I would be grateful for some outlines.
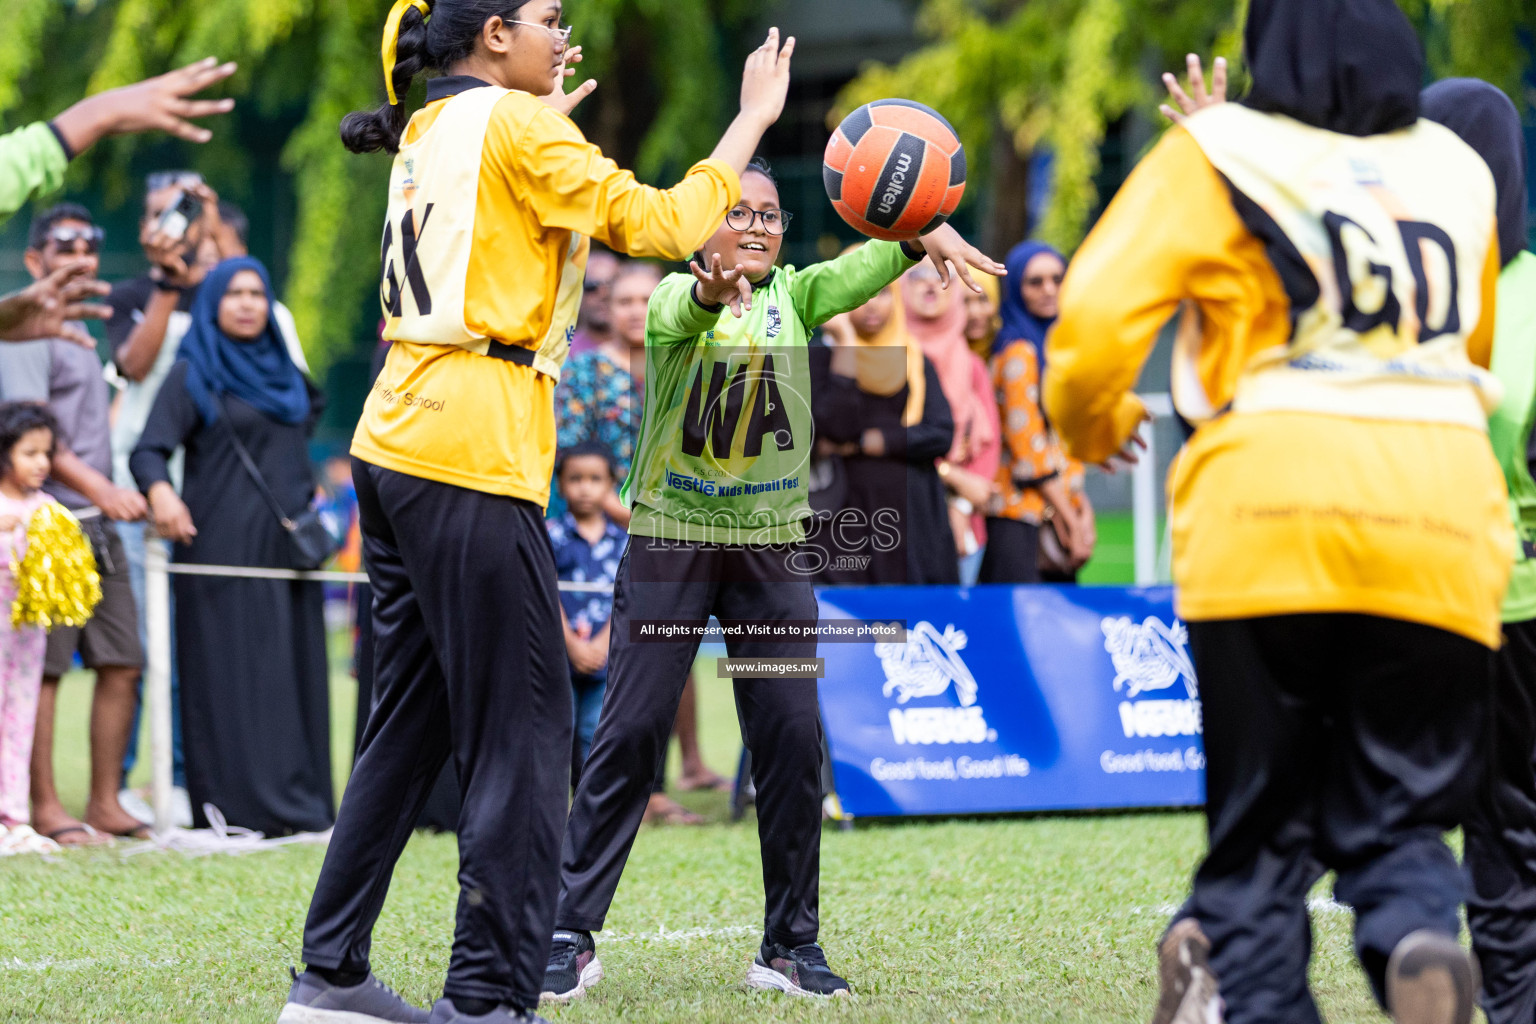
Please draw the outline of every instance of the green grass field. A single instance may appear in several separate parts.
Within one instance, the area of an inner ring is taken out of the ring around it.
[[[1180,900],[1203,842],[1201,818],[1192,814],[1024,818],[862,825],[849,832],[829,828],[823,836],[822,937],[833,964],[850,978],[860,996],[849,1004],[811,1004],[743,990],[740,981],[759,939],[762,894],[754,824],[729,825],[723,794],[683,797],[712,821],[702,828],[649,828],[642,832],[599,947],[609,976],[583,1002],[548,1013],[557,1022],[892,1021],[1134,1022],[1147,1020],[1155,998],[1153,945],[1170,907]],[[270,1022],[277,1018],[300,947],[302,922],[323,852],[315,847],[291,847],[239,857],[123,856],[122,850],[0,860],[0,1020],[52,1022]],[[373,960],[381,976],[422,1004],[438,995],[449,952],[456,887],[454,838],[421,834],[408,845],[376,933]],[[1350,953],[1348,912],[1325,903],[1317,909],[1314,981],[1330,1022],[1380,1022]],[[67,804],[83,805],[88,682],[72,676],[63,685],[59,763]],[[700,677],[705,756],[718,771],[733,767],[739,746],[727,685]],[[334,686],[336,750],[351,750],[351,681],[338,671]]]

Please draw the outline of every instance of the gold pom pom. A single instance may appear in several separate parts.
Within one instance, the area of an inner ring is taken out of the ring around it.
[[[28,523],[26,552],[19,561],[13,559],[11,569],[18,590],[12,609],[13,626],[39,625],[47,629],[61,625],[82,626],[88,621],[101,597],[100,578],[92,549],[76,519],[60,504],[51,501],[38,508]]]

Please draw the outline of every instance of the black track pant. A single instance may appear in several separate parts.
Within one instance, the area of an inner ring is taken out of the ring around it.
[[[1505,645],[1498,654],[1485,783],[1465,830],[1465,865],[1473,888],[1467,902],[1469,930],[1483,973],[1483,1005],[1490,1024],[1533,1024],[1536,1020],[1536,624],[1535,620],[1504,624]]]
[[[1318,1024],[1320,1017],[1306,986],[1311,939],[1306,897],[1320,866],[1336,870],[1335,896],[1355,911],[1355,948],[1378,998],[1382,999],[1386,961],[1399,940],[1421,928],[1456,936],[1466,885],[1443,835],[1468,817],[1480,776],[1494,654],[1475,642],[1435,628],[1365,615],[1313,614],[1190,623],[1191,643],[1203,702],[1209,854],[1196,872],[1190,906],[1209,938],[1229,1024]]]
[[[657,618],[705,623],[712,613],[724,623],[816,619],[817,603],[809,580],[787,569],[785,550],[667,542],[633,536],[618,574],[611,628],[608,686],[589,758],[583,768],[567,826],[562,854],[558,928],[601,930],[663,759],[687,675],[697,652],[698,640],[654,642],[632,634],[632,627]],[[765,936],[790,946],[816,941],[818,929],[821,733],[815,679],[737,678],[733,684],[755,786],[766,904]],[[815,657],[817,642],[726,637],[730,657]]]
[[[460,854],[457,926],[444,994],[533,1007],[538,1001],[553,928],[560,832],[566,807],[572,736],[572,707],[552,552],[538,506],[393,472],[353,459],[365,557],[374,593],[375,701],[309,911],[302,957],[312,967],[367,970],[371,931],[384,901],[394,866],[448,755],[453,755],[463,798],[457,829]]]

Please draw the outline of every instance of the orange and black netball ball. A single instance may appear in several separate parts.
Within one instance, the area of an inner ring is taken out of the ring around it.
[[[895,241],[912,240],[942,225],[956,209],[965,189],[966,165],[964,150],[952,126],[936,110],[906,99],[883,99],[861,106],[846,117],[833,134],[825,150],[823,173],[827,195],[842,218],[860,233],[873,238]]]

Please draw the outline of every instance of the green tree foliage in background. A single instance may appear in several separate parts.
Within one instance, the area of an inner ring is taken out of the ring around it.
[[[1241,31],[1247,0],[1224,3],[1193,0],[922,0],[918,28],[933,41],[894,65],[870,65],[840,94],[834,117],[878,97],[903,96],[933,105],[954,123],[973,162],[972,180],[991,181],[992,191],[979,200],[988,205],[989,244],[1001,248],[1028,232],[1069,250],[1081,240],[1100,198],[1095,182],[1107,125],[1134,109],[1150,127],[1157,124],[1156,104],[1166,96],[1158,78],[1165,69],[1182,74],[1187,51],[1226,56],[1233,67],[1234,87],[1241,89]],[[1536,31],[1536,7],[1528,0],[1398,0],[1425,36],[1432,74],[1482,76],[1503,88],[1527,111],[1530,105],[1520,91],[1522,70],[1532,59],[1520,40]],[[1027,224],[1024,209],[1028,158],[1043,146],[1053,155],[1051,198],[1039,224]]]
[[[380,105],[384,95],[379,49],[388,0],[4,0],[5,32],[0,35],[0,118],[9,127],[57,112],[85,93],[128,83],[210,54],[242,65],[225,92],[240,101],[236,115],[210,122],[216,139],[202,148],[135,139],[110,140],[71,169],[70,190],[99,189],[111,205],[138,200],[138,180],[126,170],[142,146],[165,146],[182,164],[202,171],[225,195],[270,196],[272,185],[252,178],[278,167],[293,180],[292,236],[278,240],[288,257],[284,293],[317,370],[356,349],[372,334],[366,311],[375,280],[389,159],[386,155],[355,156],[341,147],[336,126],[348,111]],[[750,44],[739,36],[765,5],[747,0],[582,0],[567,7],[585,56],[576,81],[595,76],[601,85],[576,113],[591,139],[647,181],[666,182],[709,151],[735,102],[738,57]],[[414,109],[424,98],[419,82],[407,104]],[[253,220],[271,213],[253,208]]]

